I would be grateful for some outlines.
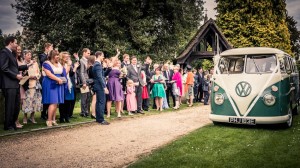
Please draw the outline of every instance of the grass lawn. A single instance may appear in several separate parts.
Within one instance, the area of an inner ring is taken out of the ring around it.
[[[185,167],[189,168],[194,167],[230,167],[239,167],[244,168],[253,167],[257,168],[264,167],[286,167],[293,168],[300,167],[300,116],[294,116],[293,128],[287,129],[282,129],[276,126],[258,126],[252,127],[236,125],[209,125],[199,129],[163,147],[152,152],[150,155],[146,156],[129,166],[130,168],[141,167]]]
[[[34,124],[29,122],[25,126],[23,123],[23,113],[21,112],[20,111],[19,118],[20,123],[24,125],[23,127],[22,129],[18,129],[17,131],[4,131],[3,128],[3,124],[0,124],[0,136],[8,135],[14,133],[33,131],[39,129],[47,129],[46,125],[46,121],[40,119],[41,112],[35,114],[35,119],[37,123],[38,124]],[[78,124],[82,123],[95,121],[95,119],[91,119],[91,117],[82,117],[79,115],[80,111],[80,104],[78,100],[75,105],[74,113],[73,115],[75,118],[70,119],[70,123],[64,123],[60,124],[59,121],[59,113],[57,109],[56,115],[56,119],[59,125],[59,126],[56,127]],[[117,119],[117,113],[115,113],[115,110],[114,105],[111,110],[111,118],[107,119],[109,122],[113,120]],[[145,112],[146,114],[144,115],[150,115],[157,114],[161,113],[156,111],[151,108],[153,106],[150,106],[150,111],[149,112]],[[121,117],[133,117],[144,116],[139,114],[140,115],[128,116],[128,115],[127,111],[123,111],[126,113],[121,115],[123,116]],[[167,109],[165,109],[162,113],[167,112],[170,112],[175,111],[171,108]],[[179,110],[187,108],[187,104],[182,104]],[[200,106],[200,104],[195,102],[194,106]],[[152,100],[151,98],[151,102],[152,104]],[[171,105],[172,107],[172,102]],[[29,114],[28,117],[30,116]]]

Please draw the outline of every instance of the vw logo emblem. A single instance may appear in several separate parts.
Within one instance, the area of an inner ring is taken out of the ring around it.
[[[241,97],[245,97],[249,95],[250,94],[252,90],[251,85],[247,82],[243,81],[239,83],[238,83],[235,89],[237,95]]]

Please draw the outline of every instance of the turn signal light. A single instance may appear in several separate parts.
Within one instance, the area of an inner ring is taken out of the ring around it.
[[[272,91],[277,92],[278,91],[278,87],[274,85],[271,87]]]
[[[216,93],[219,89],[219,86],[214,86],[214,90]]]

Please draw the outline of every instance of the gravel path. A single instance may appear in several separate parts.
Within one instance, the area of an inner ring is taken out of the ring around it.
[[[0,168],[13,167],[123,167],[137,160],[140,156],[148,153],[160,146],[168,143],[175,139],[209,123],[208,115],[210,110],[209,106],[194,107],[178,111],[140,117],[128,118],[113,122],[108,126],[102,126],[95,123],[81,126],[77,126],[74,128],[64,128],[32,133],[9,137],[0,138]]]

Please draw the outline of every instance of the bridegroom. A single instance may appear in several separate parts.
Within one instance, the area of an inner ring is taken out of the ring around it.
[[[142,85],[144,85],[144,83],[141,77],[141,65],[137,64],[137,60],[136,56],[132,56],[131,59],[131,65],[127,66],[127,80],[132,80],[134,82],[135,86],[136,95],[137,103],[137,113],[144,114],[144,112],[142,110]]]
[[[100,51],[95,52],[96,60],[93,66],[93,70],[92,68],[94,79],[94,90],[96,94],[96,122],[100,123],[102,125],[107,125],[111,124],[104,120],[104,113],[106,101],[105,98],[106,100],[105,94],[108,94],[108,90],[105,83],[104,73],[103,68],[101,62],[103,61],[104,57],[104,53]]]

